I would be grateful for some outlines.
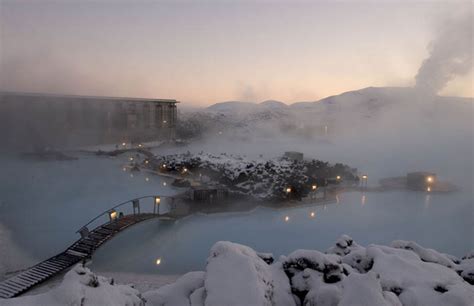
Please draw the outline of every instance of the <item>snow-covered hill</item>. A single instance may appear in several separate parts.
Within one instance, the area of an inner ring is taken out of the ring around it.
[[[190,126],[197,127],[200,132],[213,134],[217,133],[226,133],[255,134],[261,131],[264,135],[270,133],[308,136],[312,135],[333,134],[352,130],[356,127],[363,130],[375,127],[381,128],[385,126],[397,130],[397,122],[407,124],[407,120],[418,121],[428,117],[434,120],[443,121],[454,119],[462,121],[472,120],[473,112],[473,98],[446,97],[424,94],[419,92],[412,88],[402,87],[370,87],[364,89],[347,92],[312,102],[298,102],[287,106],[282,102],[270,100],[259,103],[232,101],[218,103],[201,110],[183,113],[181,120],[184,125],[194,122]],[[181,126],[181,131],[187,127]]]

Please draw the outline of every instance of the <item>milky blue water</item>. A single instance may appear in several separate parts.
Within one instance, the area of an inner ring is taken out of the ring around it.
[[[472,204],[463,193],[440,195],[410,192],[360,193],[352,192],[339,195],[339,203],[322,206],[309,206],[287,209],[259,208],[250,213],[243,213],[208,215],[195,215],[176,222],[167,222],[151,221],[134,227],[116,237],[95,254],[92,267],[98,270],[150,273],[181,273],[192,270],[204,269],[210,247],[217,241],[227,240],[244,244],[262,252],[270,252],[277,256],[288,253],[300,248],[324,250],[331,246],[341,234],[349,234],[359,243],[365,245],[372,243],[385,244],[397,239],[417,241],[421,245],[460,256],[473,249],[473,215]],[[156,265],[157,258],[161,260],[160,265]]]
[[[376,185],[379,178],[405,175],[408,171],[427,170],[436,172],[441,179],[450,181],[460,187],[459,191],[447,194],[427,194],[423,192],[404,191],[372,193],[351,192],[338,195],[339,203],[325,206],[309,206],[286,209],[259,208],[251,212],[213,215],[194,215],[175,222],[152,220],[132,227],[118,235],[95,253],[92,266],[96,271],[112,271],[173,274],[204,268],[209,249],[216,241],[225,240],[246,244],[259,251],[273,253],[277,256],[301,248],[325,250],[342,234],[348,234],[361,244],[377,243],[387,244],[396,239],[413,240],[424,246],[455,255],[461,256],[474,248],[473,151],[472,130],[460,135],[440,138],[430,134],[429,141],[397,142],[398,137],[384,143],[366,140],[363,145],[358,144],[359,138],[322,144],[313,142],[295,143],[284,140],[280,142],[262,140],[244,145],[231,142],[214,147],[215,152],[238,152],[251,158],[263,153],[265,158],[279,155],[285,150],[296,148],[309,156],[333,162],[343,161],[369,174],[369,185]],[[0,272],[23,268],[61,252],[79,237],[75,231],[94,216],[122,201],[145,195],[156,194],[174,195],[181,190],[163,185],[164,179],[148,173],[131,173],[122,169],[129,157],[108,158],[81,154],[79,161],[41,162],[26,161],[10,156],[2,157],[0,178]],[[194,151],[204,149],[207,144],[203,144]]]

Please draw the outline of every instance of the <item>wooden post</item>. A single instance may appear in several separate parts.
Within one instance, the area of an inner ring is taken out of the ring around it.
[[[79,232],[81,236],[81,238],[85,238],[89,235],[89,231],[87,227],[85,226],[83,227],[79,230]]]
[[[136,199],[132,201],[133,205],[133,212],[135,215],[138,211],[138,214],[140,214],[140,203],[138,199]]]

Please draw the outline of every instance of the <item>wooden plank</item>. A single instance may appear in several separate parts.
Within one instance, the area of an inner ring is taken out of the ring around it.
[[[92,247],[95,247],[97,245],[98,241],[95,241],[87,239],[83,239],[82,238],[81,243],[83,243]]]
[[[88,249],[84,249],[79,247],[74,247],[70,250],[84,254],[86,255],[84,256],[90,256],[91,253],[90,252]]]
[[[32,283],[36,283],[40,281],[36,278],[32,276],[25,274],[20,274],[22,275],[18,275],[17,277],[26,281],[28,281]]]
[[[45,268],[51,269],[56,272],[64,267],[62,267],[62,266],[54,264],[55,263],[47,262],[43,262],[39,265],[42,267],[46,267]]]
[[[15,296],[15,293],[11,292],[7,293],[0,291],[0,298],[6,299],[11,298]]]
[[[46,269],[50,270],[55,273],[58,271],[59,267],[45,262],[43,262],[38,265],[38,266],[44,269]]]
[[[6,281],[2,283],[3,286],[11,289],[11,291],[17,292],[22,290],[22,287],[15,286],[9,283],[7,283]]]
[[[61,262],[61,261],[54,259],[50,259],[41,263],[44,264],[58,267],[59,268],[63,268],[66,264]]]
[[[6,284],[10,284],[18,287],[18,288],[22,289],[26,286],[28,285],[26,283],[21,281],[22,280],[19,280],[14,277],[12,278],[11,278],[5,281]]]
[[[0,284],[0,292],[4,292],[2,293],[7,294],[10,296],[14,294],[15,293],[17,292],[12,290],[7,287],[5,287]]]
[[[48,276],[55,272],[50,269],[48,269],[44,267],[42,267],[38,265],[37,264],[34,268],[34,270],[36,270],[40,272],[43,272],[41,273]]]
[[[81,243],[80,241],[77,245],[76,243],[76,246],[87,249],[91,249],[94,248],[90,245],[86,244],[81,241]]]
[[[72,262],[64,259],[58,258],[54,258],[54,262],[56,262],[60,264],[64,267],[65,267],[73,265],[70,263]]]
[[[68,252],[65,252],[61,254],[57,257],[60,258],[62,260],[64,260],[70,263],[75,263],[81,260],[82,258],[82,257],[67,253]]]
[[[81,257],[82,258],[90,256],[88,255],[90,254],[79,252],[80,251],[76,251],[71,248],[66,251],[68,254],[72,254],[72,255]]]
[[[33,277],[35,277],[39,279],[43,279],[45,276],[46,275],[42,272],[38,270],[35,270],[34,268],[32,269],[31,269],[26,272],[25,273],[32,276]]]
[[[116,232],[113,230],[108,229],[104,228],[99,228],[101,229],[97,229],[96,232],[98,232],[98,233],[106,235],[106,237],[108,237]]]
[[[18,285],[21,289],[22,290],[29,287],[31,285],[30,282],[24,281],[20,279],[16,278],[13,278],[8,280],[10,284]]]

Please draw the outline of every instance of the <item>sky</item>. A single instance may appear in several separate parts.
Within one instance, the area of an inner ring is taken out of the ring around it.
[[[22,1],[0,0],[0,88],[4,90],[91,95],[173,98],[192,105],[209,105],[220,101],[237,100],[254,102],[273,99],[287,103],[318,100],[327,96],[371,86],[414,86],[417,73],[423,61],[429,57],[433,42],[447,20],[455,18],[461,12],[471,11],[468,21],[472,22],[473,3],[469,1],[276,1],[80,1]],[[473,82],[474,76],[471,67],[461,75],[452,76],[438,94],[469,97],[474,95]],[[468,45],[472,47],[472,27],[470,27]]]

